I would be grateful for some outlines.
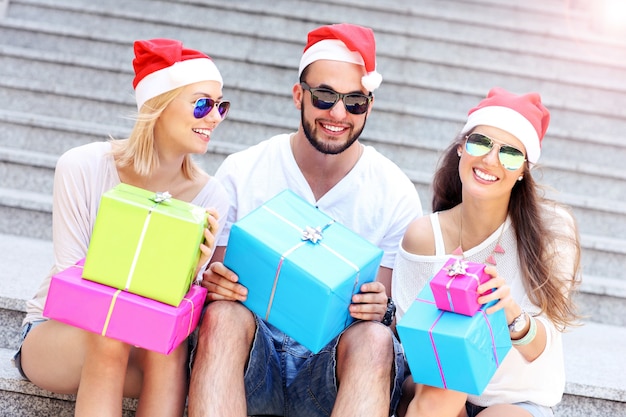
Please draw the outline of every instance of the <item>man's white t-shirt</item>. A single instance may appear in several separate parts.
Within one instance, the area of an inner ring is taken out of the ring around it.
[[[399,167],[370,146],[365,146],[362,156],[350,172],[338,183],[316,202],[310,187],[298,166],[291,150],[289,134],[281,134],[227,157],[214,175],[225,188],[231,200],[230,209],[224,230],[216,245],[226,247],[231,225],[285,189],[289,189],[334,219],[377,246],[385,252],[380,266],[392,268],[399,243],[409,223],[422,214],[422,208],[415,186]]]

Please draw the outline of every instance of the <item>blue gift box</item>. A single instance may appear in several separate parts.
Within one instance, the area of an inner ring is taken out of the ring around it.
[[[493,302],[482,306],[474,316],[470,316],[439,310],[436,306],[430,285],[426,285],[401,319],[397,325],[397,331],[404,348],[409,367],[415,382],[437,387],[450,389],[476,395],[480,395],[511,348],[511,341],[504,311],[500,310],[492,314],[486,314],[485,309],[491,306]]]
[[[239,276],[239,282],[248,288],[248,297],[244,304],[252,311],[315,353],[333,339],[353,321],[348,310],[353,294],[358,292],[362,283],[374,281],[383,255],[382,250],[334,220],[287,189],[280,193],[232,225],[224,260],[224,264]]]

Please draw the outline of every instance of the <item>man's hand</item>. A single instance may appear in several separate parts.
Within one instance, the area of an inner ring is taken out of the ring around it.
[[[207,301],[225,300],[236,301],[245,301],[247,297],[247,289],[242,285],[238,283],[238,276],[220,262],[212,262],[203,274],[203,278],[201,285],[208,290]]]
[[[360,292],[352,296],[352,303],[349,307],[350,315],[356,319],[367,320],[382,321],[387,309],[388,297],[385,290],[385,286],[380,282],[376,281],[361,285]]]

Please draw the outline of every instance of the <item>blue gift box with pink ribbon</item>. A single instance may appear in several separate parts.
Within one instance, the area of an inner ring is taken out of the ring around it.
[[[437,307],[440,309],[470,316],[472,316],[479,310],[480,306],[477,300],[479,296],[477,292],[477,287],[492,278],[484,272],[485,266],[486,265],[455,258],[450,258],[431,280],[429,284],[433,293]]]
[[[383,255],[382,250],[330,217],[289,190],[286,189],[232,225],[224,260],[224,264],[239,276],[239,282],[248,288],[248,298],[244,303],[250,310],[312,351],[317,352],[353,322],[348,310],[353,294],[357,293],[363,283],[374,281]]]
[[[493,302],[482,306],[473,316],[469,316],[439,309],[436,305],[431,287],[426,284],[397,325],[397,331],[401,340],[413,379],[417,383],[464,392],[469,394],[480,395],[485,388],[511,348],[511,341],[504,311],[500,310],[488,315],[485,311]]]

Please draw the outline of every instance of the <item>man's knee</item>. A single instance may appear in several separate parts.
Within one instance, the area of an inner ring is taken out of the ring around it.
[[[382,344],[391,347],[393,346],[393,339],[389,328],[378,322],[370,321],[362,321],[354,324],[343,333],[342,339],[351,344],[361,344],[364,342],[368,342],[365,344]]]
[[[388,365],[393,362],[394,352],[393,338],[389,328],[377,322],[367,321],[356,323],[344,332],[340,339],[338,347],[338,361],[341,357],[346,354],[351,356],[360,352],[364,360],[370,361],[373,366],[377,363]]]
[[[199,330],[199,344],[215,338],[217,334],[221,339],[224,334],[232,336],[238,335],[246,338],[252,340],[256,327],[256,323],[253,314],[245,306],[240,303],[231,301],[213,301],[207,305],[200,323]]]

